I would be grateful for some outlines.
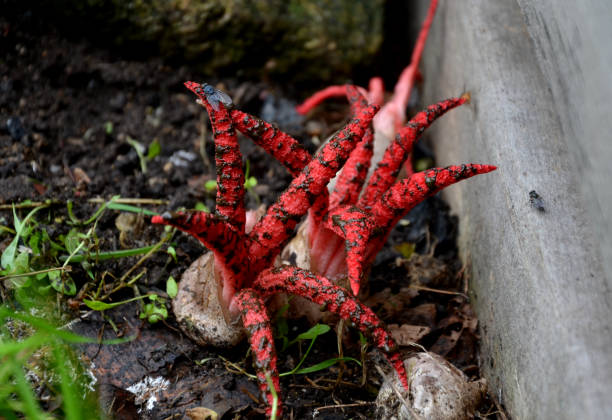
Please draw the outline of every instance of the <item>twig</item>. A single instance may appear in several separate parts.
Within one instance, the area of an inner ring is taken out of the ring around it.
[[[27,277],[40,274],[45,273],[56,271],[63,271],[70,272],[72,268],[71,266],[67,266],[63,267],[58,267],[41,270],[24,273],[18,274],[12,274],[1,277],[0,276],[0,281],[6,280],[7,279],[23,277]]]
[[[315,408],[318,411],[328,409],[346,408],[357,407],[361,407],[375,404],[375,402],[361,401],[363,402],[344,404],[328,405]]]
[[[63,202],[58,200],[46,200],[42,202],[26,202],[20,203],[0,204],[0,210],[9,210],[14,207],[15,209],[28,208],[44,207],[52,205],[56,205],[63,204]]]
[[[153,248],[140,258],[138,262],[131,267],[120,279],[120,283],[124,283],[128,276],[148,259],[149,257],[160,249],[162,245],[170,239],[172,234],[167,235],[155,245],[154,244]]]
[[[230,372],[244,375],[252,379],[256,379],[258,377],[255,375],[251,374],[247,372],[241,367],[235,363],[227,359],[220,355],[219,356],[219,357],[225,364],[226,369]]]
[[[418,290],[426,291],[440,294],[455,295],[464,297],[464,298],[468,299],[467,295],[461,292],[456,292],[438,289],[431,288],[423,286],[415,285],[412,284],[408,286],[410,288]]]
[[[159,205],[165,205],[170,202],[167,200],[156,199],[148,198],[117,198],[113,200],[114,203],[123,204],[138,204]],[[90,203],[104,203],[108,201],[102,198],[92,198],[86,201]]]

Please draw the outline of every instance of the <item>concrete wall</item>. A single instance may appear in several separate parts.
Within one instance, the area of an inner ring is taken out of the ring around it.
[[[424,102],[429,103],[470,90],[473,104],[448,113],[430,132],[439,165],[472,162],[498,164],[499,170],[447,189],[446,197],[460,218],[460,246],[463,258],[472,262],[470,285],[481,324],[482,340],[482,367],[493,391],[515,419],[612,419],[612,279],[612,115],[608,101],[612,96],[612,2],[601,0],[556,1],[548,0],[442,0],[426,49],[422,69],[425,77]],[[543,199],[544,213],[530,205],[529,191],[536,190]],[[418,0],[419,14],[424,15],[428,1]]]

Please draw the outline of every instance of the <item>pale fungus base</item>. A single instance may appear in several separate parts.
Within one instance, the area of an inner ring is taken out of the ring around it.
[[[405,392],[396,375],[389,376],[381,388],[376,401],[378,418],[385,418],[389,420],[415,420],[419,419],[438,420],[465,420],[474,418],[474,412],[481,402],[486,393],[487,386],[484,379],[470,382],[465,374],[443,358],[434,353],[423,352],[415,355],[405,360],[404,365],[408,374],[410,393]],[[397,391],[401,392],[402,397],[411,407],[406,407],[405,403],[398,398]]]
[[[225,313],[220,303],[221,285],[215,278],[214,257],[212,252],[208,252],[193,262],[189,268],[182,275],[177,296],[172,302],[173,310],[180,327],[187,336],[200,345],[211,345],[221,347],[230,347],[239,343],[245,336],[245,332],[240,322],[233,323],[229,322],[229,314]]]

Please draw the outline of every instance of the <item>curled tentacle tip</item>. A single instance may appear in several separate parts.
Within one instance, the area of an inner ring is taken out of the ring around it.
[[[154,224],[167,224],[173,220],[175,216],[171,212],[167,211],[165,211],[160,215],[156,215],[151,218],[151,222]]]
[[[460,98],[465,102],[463,103],[468,103],[468,105],[471,101],[471,96],[470,92],[464,92],[466,93],[462,94]]]
[[[184,84],[187,88],[195,92],[196,87],[197,88],[201,88],[201,87],[200,83],[195,82],[191,81],[188,81],[184,82]]]

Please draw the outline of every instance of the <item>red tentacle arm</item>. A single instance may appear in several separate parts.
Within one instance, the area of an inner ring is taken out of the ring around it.
[[[368,89],[368,96],[369,102],[378,105],[382,106],[384,102],[384,84],[382,78],[378,77],[374,77],[370,79]]]
[[[364,272],[363,267],[365,260],[368,241],[371,234],[375,227],[372,221],[372,216],[368,213],[356,207],[343,207],[332,210],[328,216],[326,226],[340,237],[344,239],[346,252],[346,263],[351,290],[356,297],[358,295],[361,282],[363,280]],[[337,273],[329,273],[329,269],[324,273],[333,275]]]
[[[361,190],[366,179],[373,153],[373,145],[374,137],[371,128],[367,128],[363,138],[351,154],[338,178],[333,192],[330,196],[330,202],[329,207],[333,208],[340,205],[355,204],[359,198]]]
[[[329,204],[330,208],[340,205],[356,203],[368,172],[373,152],[373,143],[374,139],[372,130],[369,126],[362,139],[350,156],[339,175],[333,192],[330,196]],[[351,111],[354,116],[369,105],[365,97],[355,86],[346,85],[346,94],[351,106]]]
[[[431,25],[436,11],[438,0],[431,0],[427,15],[423,23],[413,50],[410,63],[402,72],[395,86],[393,96],[390,102],[385,105],[373,123],[375,131],[380,131],[384,133],[387,138],[392,138],[397,131],[403,124],[405,120],[405,112],[415,80],[418,74],[418,67],[426,42]]]
[[[376,201],[395,181],[401,169],[402,165],[409,157],[414,144],[426,128],[427,128],[436,120],[450,110],[469,101],[469,95],[465,94],[459,98],[450,98],[429,106],[424,110],[416,114],[399,132],[387,148],[381,160],[374,171],[361,197],[358,202],[359,207],[366,208]]]
[[[308,98],[300,105],[296,107],[296,111],[301,115],[305,115],[320,104],[327,99],[334,97],[341,97],[347,95],[346,88],[349,85],[334,85],[317,92]],[[356,87],[363,96],[367,98],[368,94],[366,90],[360,87]],[[375,104],[380,105],[380,102]]]
[[[373,152],[373,143],[374,139],[371,127],[368,127],[365,132],[363,138],[350,155],[336,181],[334,190],[329,196],[329,200],[320,197],[309,212],[308,225],[308,234],[311,252],[311,267],[315,272],[334,279],[338,276],[346,274],[346,266],[342,249],[345,242],[326,227],[322,220],[329,210],[341,205],[354,204],[359,197],[360,192],[367,176]],[[346,85],[346,95],[351,107],[351,115],[356,115],[368,105],[368,101],[359,88],[351,85]]]
[[[321,225],[322,218],[327,212],[329,208],[335,206],[339,202],[348,201],[353,200],[354,196],[358,196],[368,170],[371,156],[373,138],[370,126],[365,132],[363,138],[349,157],[341,171],[336,182],[334,191],[330,194],[326,192],[319,197],[309,212],[309,223],[313,222],[310,227],[310,231],[313,235],[312,238],[318,235],[323,228]],[[361,88],[351,85],[345,85],[345,93],[351,107],[351,115],[356,116],[366,108],[368,104],[365,94]]]
[[[296,111],[301,115],[305,115],[311,110],[327,99],[333,97],[340,97],[346,95],[346,85],[334,85],[317,92],[310,97],[305,100],[302,104],[296,107]]]
[[[262,396],[268,405],[266,413],[269,417],[271,413],[274,401],[272,391],[269,387],[266,377],[266,374],[270,376],[278,397],[277,402],[277,414],[280,419],[282,410],[279,377],[277,367],[277,361],[271,324],[263,299],[255,290],[247,288],[238,292],[232,302],[232,307],[239,311],[241,315],[242,322],[249,335],[249,340],[256,368],[259,385]]]
[[[351,109],[351,113],[353,116],[356,115],[369,105],[367,98],[368,94],[364,90],[364,89],[354,85],[345,85],[345,93]]]
[[[458,166],[454,165],[443,168],[434,168],[414,174],[409,178],[400,181],[391,187],[371,208],[375,225],[381,228],[382,234],[371,240],[368,249],[367,262],[371,261],[383,246],[393,226],[406,214],[419,203],[432,196],[441,190],[453,184],[476,175],[488,173],[495,170],[497,166],[476,164],[466,164]]]
[[[327,185],[330,180],[343,165],[369,125],[377,110],[378,106],[369,106],[355,117],[325,145],[279,198],[277,202],[269,208],[266,214],[256,225],[250,235],[249,253],[255,272],[268,267],[292,234],[296,225],[314,203],[318,196],[327,191]]]
[[[375,346],[383,351],[395,369],[403,385],[408,389],[408,384],[405,370],[400,358],[395,341],[382,322],[371,309],[362,304],[345,289],[335,285],[325,277],[315,275],[309,271],[293,267],[283,267],[264,270],[255,281],[254,286],[264,297],[279,293],[287,293],[297,295],[305,298],[320,305],[325,305],[328,310],[351,322],[362,332],[372,336]]]
[[[236,134],[234,128],[234,124],[229,112],[223,103],[216,104],[216,110],[209,102],[200,83],[186,82],[185,86],[196,94],[207,110],[211,121],[215,145],[215,161],[217,176],[217,190],[215,212],[219,217],[227,221],[237,228],[239,232],[244,232],[244,227],[246,215],[244,197],[245,193],[243,164]]]
[[[238,110],[232,109],[230,115],[237,129],[245,135],[249,137],[288,169],[292,176],[297,176],[313,157],[310,154],[297,140],[270,124],[258,118]]]
[[[203,212],[174,213],[165,213],[160,216],[153,216],[151,222],[155,224],[170,225],[195,237],[215,254],[215,266],[221,275],[223,284],[223,300],[228,306],[236,291],[241,288],[248,270],[245,245],[245,237],[227,222],[213,215]]]

